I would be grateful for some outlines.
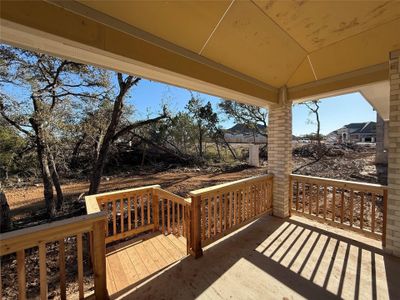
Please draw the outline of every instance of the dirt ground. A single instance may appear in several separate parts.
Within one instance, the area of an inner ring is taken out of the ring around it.
[[[100,187],[101,192],[131,188],[149,185],[159,184],[162,188],[179,195],[187,197],[190,191],[208,186],[214,185],[247,177],[263,174],[267,172],[267,167],[254,168],[248,166],[231,169],[227,171],[217,167],[204,169],[194,168],[182,168],[156,173],[148,173],[110,177],[104,177]],[[44,209],[43,194],[43,187],[39,186],[28,186],[30,187],[9,189],[5,191],[11,211],[12,216],[15,220],[21,218],[34,211],[33,209]],[[77,198],[88,190],[89,184],[87,181],[76,181],[78,182],[68,183],[62,186],[66,201]]]
[[[265,161],[262,167],[257,168],[242,164],[231,165],[227,164],[211,166],[203,168],[177,168],[159,172],[155,172],[150,169],[146,171],[134,172],[103,177],[99,192],[103,192],[157,184],[165,189],[181,196],[187,197],[190,191],[205,187],[267,173],[267,165]],[[375,157],[375,149],[365,149],[361,151],[344,151],[344,156],[327,156],[315,163],[298,170],[297,174],[323,177],[327,178],[377,183],[377,171],[374,163]],[[11,209],[11,216],[14,221],[22,220],[27,217],[39,219],[44,210],[43,189],[41,185],[30,185],[23,187],[4,189]],[[84,207],[82,197],[89,187],[88,181],[83,180],[66,182],[62,187],[65,199],[64,212],[75,215],[83,213]],[[312,161],[311,158],[294,155],[293,160],[293,170]]]

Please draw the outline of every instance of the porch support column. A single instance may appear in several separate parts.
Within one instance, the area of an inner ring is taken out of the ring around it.
[[[389,147],[388,170],[388,194],[387,217],[386,247],[386,251],[391,254],[398,256],[400,256],[400,49],[390,53],[389,77],[390,83],[390,104],[389,127]]]
[[[273,184],[273,215],[284,218],[289,216],[289,176],[292,170],[292,103],[287,97],[287,88],[284,87],[279,90],[279,105],[275,106],[269,108],[268,121],[268,173],[274,175]]]

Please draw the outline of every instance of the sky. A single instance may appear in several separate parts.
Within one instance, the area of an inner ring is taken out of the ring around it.
[[[371,105],[358,93],[354,93],[340,96],[322,99],[320,106],[321,134],[327,134],[349,123],[358,122],[376,121],[376,113]],[[142,119],[148,116],[153,116],[161,111],[162,104],[167,104],[170,110],[174,113],[183,110],[191,96],[188,90],[162,83],[146,80],[142,80],[134,89],[132,96],[129,102],[136,107],[136,119]],[[315,117],[309,114],[308,108],[305,105],[297,104],[293,106],[293,134],[297,136],[317,131],[316,130],[316,125],[310,122]],[[220,98],[200,93],[196,93],[205,101],[210,101],[217,111]],[[228,128],[234,125],[233,121],[227,119],[221,114],[219,114],[223,128]]]

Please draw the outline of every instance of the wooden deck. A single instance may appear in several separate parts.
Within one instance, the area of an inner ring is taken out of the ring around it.
[[[178,261],[186,256],[186,240],[181,237],[177,237],[171,234],[166,236],[158,232],[157,233],[144,235],[143,237],[113,246],[107,247],[106,261],[107,277],[107,288],[110,296],[120,294],[127,288],[132,288],[144,281],[152,275],[172,264]]]
[[[258,299],[400,299],[399,273],[400,259],[385,254],[379,242],[354,233],[335,228],[299,217],[293,217],[284,220],[265,215],[247,226],[207,247],[204,252],[204,256],[198,259],[189,256],[155,274],[150,279],[127,289],[112,299]]]

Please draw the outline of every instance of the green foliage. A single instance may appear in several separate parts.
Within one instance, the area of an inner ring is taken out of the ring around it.
[[[267,127],[267,117],[268,115],[267,110],[259,107],[240,103],[234,101],[226,100],[220,100],[219,107],[228,118],[234,120],[236,124],[242,124],[251,129],[256,133],[266,136],[265,128]]]
[[[0,123],[0,169],[3,174],[1,176],[7,177],[9,173],[12,173],[18,171],[20,161],[18,161],[19,156],[23,151],[27,144],[25,140],[20,136],[16,132],[13,128]]]

